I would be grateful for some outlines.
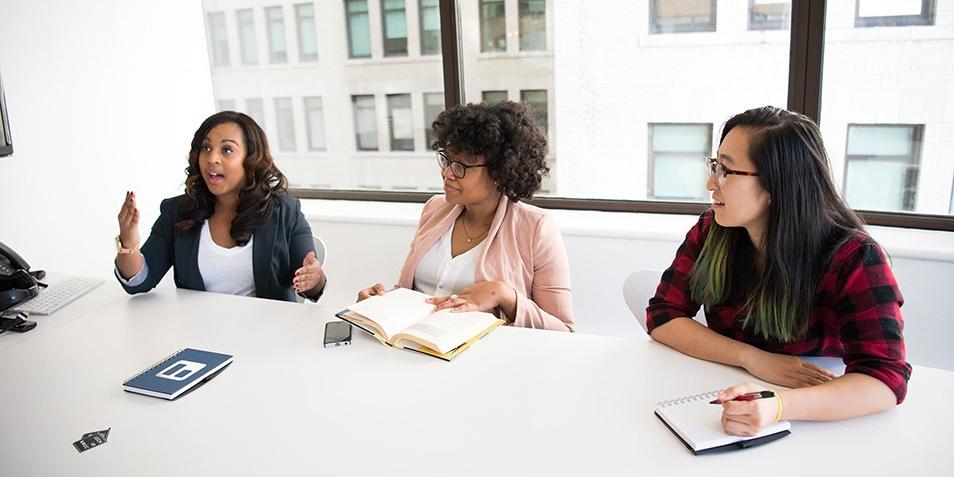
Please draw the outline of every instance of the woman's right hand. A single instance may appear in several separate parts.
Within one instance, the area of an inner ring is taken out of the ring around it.
[[[139,247],[140,239],[139,229],[138,225],[139,221],[139,211],[136,205],[135,193],[131,191],[127,191],[123,204],[118,215],[118,219],[120,231],[119,235],[123,248],[135,249]]]
[[[384,295],[387,291],[383,285],[378,283],[371,287],[361,290],[358,294],[357,300],[359,302],[372,296]]]
[[[744,368],[754,376],[767,382],[791,388],[804,387],[825,383],[836,377],[833,373],[824,368],[801,359],[796,356],[786,355],[767,352],[760,350],[755,350],[755,354],[745,360]]]

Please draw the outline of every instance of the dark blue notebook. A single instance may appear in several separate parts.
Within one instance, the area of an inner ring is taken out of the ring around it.
[[[210,379],[232,362],[234,356],[188,348],[179,351],[123,383],[124,390],[131,392],[168,399],[174,399],[194,387]]]

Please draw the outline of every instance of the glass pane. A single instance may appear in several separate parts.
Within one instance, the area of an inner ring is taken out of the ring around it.
[[[388,121],[390,134],[391,150],[396,151],[414,151],[413,128],[413,119],[411,109],[411,104],[410,95],[406,94],[399,94],[397,95],[387,95],[388,109]]]
[[[716,0],[651,0],[650,11],[650,27],[652,33],[712,32],[716,30]]]
[[[208,41],[210,42],[210,49],[212,53],[213,66],[218,67],[226,67],[230,65],[229,58],[228,40],[225,19],[225,14],[222,12],[211,12],[207,14]]]
[[[243,112],[252,118],[262,129],[267,131],[265,119],[264,106],[262,98],[248,98],[246,102],[245,110]]]
[[[308,135],[309,150],[326,150],[325,131],[325,124],[323,112],[323,105],[321,97],[305,97],[304,102],[306,127]]]
[[[216,101],[216,107],[217,111],[231,111],[235,110],[235,101],[228,99],[220,99]]]
[[[271,63],[283,63],[287,62],[287,54],[284,23],[282,10],[281,6],[269,7],[265,9],[267,25],[269,50]]]
[[[377,123],[374,100],[374,96],[370,95],[352,96],[353,101],[357,150],[377,150]]]
[[[546,50],[546,0],[519,0],[520,30],[520,48],[523,51],[540,50]]]
[[[505,4],[504,0],[480,0],[480,25],[481,51],[487,52],[496,51],[507,51],[507,41],[505,15]],[[466,8],[466,6],[462,5],[460,6]]]
[[[503,49],[492,54],[484,54],[488,17],[506,18],[509,32],[519,33],[520,0],[498,3],[503,11],[493,16],[486,13],[491,2],[458,2],[461,29],[464,102],[495,102],[507,98],[532,104],[549,140],[549,177],[545,177],[540,196],[633,200],[660,198],[709,201],[704,188],[705,170],[702,157],[713,152],[722,125],[731,116],[751,108],[767,105],[787,106],[790,23],[788,16],[778,30],[749,30],[750,1],[718,2],[720,19],[719,29],[712,22],[709,33],[654,34],[647,19],[656,3],[670,16],[692,16],[714,21],[715,2],[613,2],[579,2],[545,1],[547,49],[531,54],[522,51],[516,38]],[[650,124],[676,124],[686,129],[673,146],[663,139],[656,164],[651,163]],[[681,159],[691,151],[694,159]]]
[[[239,34],[239,41],[241,49],[242,65],[253,65],[258,63],[258,57],[256,37],[253,12],[250,8],[236,11]]]
[[[404,0],[382,0],[383,22],[383,32],[384,52],[385,56],[407,56],[407,39],[406,16],[404,8]]]
[[[441,49],[440,24],[439,5],[438,0],[419,0],[420,27],[421,45],[421,54],[426,55],[439,53]]]
[[[276,122],[278,130],[279,148],[282,151],[296,151],[295,123],[294,114],[292,108],[292,102],[290,98],[275,98],[275,106]]]
[[[749,30],[770,30],[783,29],[790,24],[791,6],[791,0],[752,0],[750,9],[749,26]]]
[[[297,26],[299,53],[300,61],[315,61],[318,59],[317,38],[316,28],[314,14],[314,6],[311,4],[300,4],[295,6],[297,22]]]
[[[445,102],[444,93],[439,92],[435,93],[424,93],[424,116],[425,138],[426,140],[425,149],[431,149],[435,138],[432,130],[430,126],[436,118],[445,108]]]
[[[820,125],[836,183],[850,205],[868,210],[905,211],[927,214],[949,215],[954,177],[954,158],[948,138],[954,137],[954,122],[950,121],[954,103],[938,99],[949,97],[950,85],[954,83],[954,57],[946,46],[952,44],[950,32],[954,19],[941,15],[941,1],[936,25],[932,14],[930,23],[877,23],[859,24],[856,16],[894,18],[934,11],[934,2],[875,2],[857,0],[853,2],[827,2]]]
[[[351,58],[367,57],[371,56],[369,19],[368,14],[367,0],[346,0],[348,21],[349,53]]]

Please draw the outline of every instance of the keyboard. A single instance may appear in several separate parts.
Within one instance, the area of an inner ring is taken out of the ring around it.
[[[69,277],[49,285],[46,289],[41,289],[36,297],[14,308],[18,310],[40,315],[49,315],[104,283],[104,280],[78,277]]]

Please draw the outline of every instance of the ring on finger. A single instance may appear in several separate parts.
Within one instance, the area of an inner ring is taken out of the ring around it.
[[[458,299],[458,295],[457,294],[453,294],[449,296],[450,301],[451,300],[455,300]]]

